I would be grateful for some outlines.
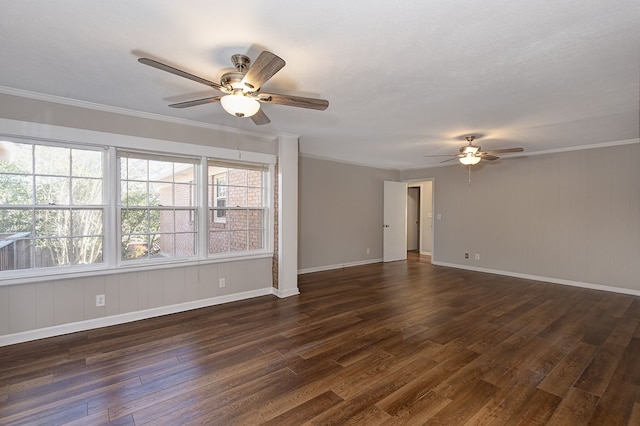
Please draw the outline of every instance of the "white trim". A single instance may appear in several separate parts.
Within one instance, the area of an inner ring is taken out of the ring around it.
[[[18,89],[4,86],[0,86],[0,93],[13,96],[61,104],[75,107],[130,116],[139,118],[148,119],[184,125],[209,129],[248,136],[262,138],[273,141],[276,136],[260,132],[247,130],[185,119],[117,107],[85,101],[46,94]]]
[[[15,275],[0,279],[0,287],[19,284],[28,284],[45,281],[49,282],[53,281],[94,276],[102,276],[151,270],[182,268],[209,264],[226,263],[266,258],[273,258],[273,252],[267,250],[259,252],[251,252],[251,254],[236,254],[198,259],[161,259],[156,262],[148,262],[144,264],[137,264],[133,263],[110,267],[102,265],[96,268],[68,269],[58,272],[48,270],[51,268],[44,268],[36,269],[32,275],[24,276]]]
[[[529,157],[548,154],[560,153],[577,151],[591,149],[604,148],[618,146],[637,144],[640,143],[640,138],[633,138],[635,139],[630,139],[584,145],[580,145],[568,147],[555,148],[546,150],[524,152],[519,154],[508,154],[500,157],[506,159],[524,157]],[[403,172],[407,172],[440,167],[448,167],[457,165],[457,161],[456,163],[446,164],[442,164],[440,163],[405,169],[400,170]],[[418,180],[424,180],[422,179],[409,179],[407,182]]]
[[[576,151],[590,149],[604,148],[616,146],[629,145],[640,143],[640,138],[633,138],[635,139],[630,139],[615,141],[591,144],[587,145],[581,145],[569,147],[565,147],[518,154],[510,154],[507,158],[514,158],[519,157],[540,155]]]
[[[298,217],[299,207],[298,203],[299,155],[299,141],[297,137],[281,135],[278,141],[278,207],[277,211],[278,217],[278,229],[277,286],[282,294],[291,294],[297,292],[298,238]]]
[[[541,276],[484,268],[479,268],[466,265],[435,261],[432,260],[431,264],[437,266],[441,266],[493,274],[544,282],[596,290],[640,296],[640,290],[594,284]],[[324,266],[320,267],[308,268],[298,270],[299,275],[309,273],[327,271],[331,270],[382,262],[382,259],[373,259],[371,260]]]
[[[276,294],[274,288],[269,287],[260,289],[194,301],[116,315],[49,327],[17,333],[0,336],[0,347],[40,339],[99,328],[121,324],[171,314],[242,300],[268,295]]]
[[[433,265],[449,267],[468,270],[477,272],[481,272],[526,279],[531,280],[571,286],[589,289],[640,296],[640,290],[589,283],[568,280],[550,277],[541,276],[498,270],[483,268],[479,268],[466,265],[435,261],[431,261]]]
[[[375,259],[371,259],[341,264],[328,265],[317,267],[307,268],[298,270],[298,275],[306,274],[309,273],[326,271],[345,268],[349,267],[366,265],[376,263],[380,263],[384,260],[381,258],[377,258]]]
[[[300,294],[298,287],[295,288],[286,290],[274,289],[273,290],[273,294],[280,298],[286,298],[292,296],[294,296]]]

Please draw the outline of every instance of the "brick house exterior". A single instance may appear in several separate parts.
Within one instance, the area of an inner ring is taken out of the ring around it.
[[[208,179],[209,209],[207,216],[209,223],[209,253],[226,253],[260,249],[264,248],[263,195],[264,190],[263,171],[209,166]],[[196,244],[194,232],[196,215],[189,211],[161,211],[160,231],[163,235],[159,246],[162,252],[178,257],[192,254]],[[193,206],[195,186],[191,180],[189,185],[168,185],[160,190],[160,197],[162,205]],[[170,200],[173,191],[175,201]]]

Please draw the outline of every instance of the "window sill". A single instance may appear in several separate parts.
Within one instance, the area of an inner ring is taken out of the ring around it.
[[[122,265],[115,267],[106,267],[102,265],[98,267],[89,267],[71,268],[60,271],[42,270],[28,275],[16,274],[14,273],[9,276],[3,277],[0,272],[0,287],[4,286],[70,279],[86,277],[109,275],[134,272],[186,267],[258,259],[273,257],[273,251],[262,251],[249,254],[229,254],[208,258],[193,258],[167,261],[165,258],[161,263],[129,264]]]

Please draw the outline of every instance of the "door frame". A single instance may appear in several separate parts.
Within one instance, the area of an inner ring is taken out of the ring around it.
[[[427,220],[431,221],[432,225],[431,240],[431,256],[432,262],[435,257],[436,248],[435,243],[435,237],[438,215],[435,213],[436,209],[436,197],[435,199],[436,185],[436,178],[418,178],[416,179],[408,179],[403,182],[407,182],[407,187],[420,187],[420,193],[421,204],[420,209],[420,232],[422,235],[422,228],[423,224],[427,223]],[[425,217],[430,213],[423,210],[422,207],[422,202],[424,195],[424,188],[422,184],[424,182],[431,182],[431,210],[432,218]],[[422,238],[419,239],[419,252],[423,254],[422,245]]]
[[[407,251],[409,251],[408,243],[410,236],[409,229],[411,228],[409,220],[409,215],[412,213],[409,211],[409,207],[410,191],[413,189],[417,189],[417,219],[418,223],[417,230],[417,248],[419,253],[423,252],[422,251],[422,209],[422,202],[423,204],[422,196],[423,188],[421,184],[414,184],[408,183],[407,186]]]

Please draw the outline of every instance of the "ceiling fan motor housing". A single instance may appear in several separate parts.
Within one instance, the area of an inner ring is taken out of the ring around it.
[[[245,55],[239,54],[234,54],[236,55],[232,55],[231,60],[234,66],[239,72],[244,73],[249,69],[251,62],[249,57]]]

